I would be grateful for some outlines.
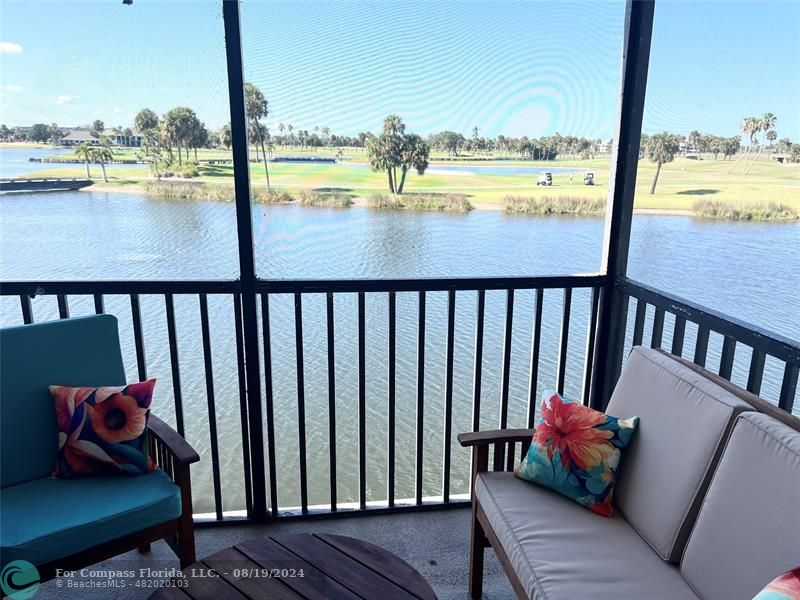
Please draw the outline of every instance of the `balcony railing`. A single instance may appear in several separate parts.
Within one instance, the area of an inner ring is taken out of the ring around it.
[[[669,350],[713,369],[791,413],[796,402],[800,349],[799,344],[629,280],[617,280],[611,288],[605,275],[522,278],[257,281],[259,308],[260,365],[249,365],[245,359],[241,288],[238,281],[7,282],[0,286],[0,296],[18,296],[21,322],[89,313],[114,313],[120,320],[124,345],[136,366],[136,376],[171,381],[172,419],[163,402],[156,411],[196,444],[202,440],[202,459],[192,476],[209,491],[196,497],[195,514],[199,522],[237,519],[254,513],[254,486],[267,489],[267,513],[274,518],[311,514],[373,510],[408,510],[464,503],[469,489],[469,458],[454,444],[457,432],[468,429],[530,427],[535,421],[538,392],[547,387],[589,403],[593,376],[599,307],[603,295],[614,289],[628,301],[628,318],[622,325],[626,348],[643,343]],[[251,367],[260,371],[263,422],[249,417],[246,372]],[[253,428],[264,439],[265,473],[251,468]],[[492,459],[498,468],[519,458],[512,446]],[[162,373],[148,369],[146,356],[158,356]]]

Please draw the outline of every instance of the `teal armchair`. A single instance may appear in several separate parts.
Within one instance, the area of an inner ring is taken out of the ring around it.
[[[71,386],[105,386],[126,384],[116,318],[108,314],[0,329],[0,565],[16,560],[27,560],[37,566],[42,580],[53,578],[56,569],[75,570],[135,548],[146,551],[153,540],[165,539],[177,554],[182,568],[195,561],[190,474],[190,465],[200,458],[185,440],[152,413],[149,420],[151,455],[160,468],[146,475],[52,479],[57,449],[57,427],[54,403],[47,387],[52,384]]]

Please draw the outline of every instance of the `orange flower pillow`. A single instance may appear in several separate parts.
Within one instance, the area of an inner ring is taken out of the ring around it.
[[[49,386],[55,402],[58,430],[58,452],[53,477],[70,477],[80,475],[144,474],[156,469],[149,455],[148,430],[149,409],[156,380],[152,380],[115,387],[77,387]]]
[[[515,470],[516,476],[549,488],[604,516],[613,516],[612,498],[616,474],[622,453],[629,443],[638,424],[638,417],[619,419],[577,403],[566,400],[556,393],[545,392],[541,407],[541,419],[536,428],[529,451]]]

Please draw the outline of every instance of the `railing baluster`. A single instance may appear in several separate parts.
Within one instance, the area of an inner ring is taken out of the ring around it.
[[[265,387],[265,415],[267,427],[267,448],[270,489],[270,507],[273,518],[278,518],[278,504],[275,431],[274,420],[274,403],[272,369],[269,297],[268,293],[261,293],[261,313],[264,359]]]
[[[475,338],[474,369],[473,394],[472,421],[472,430],[477,432],[480,428],[481,394],[482,372],[484,327],[485,305],[485,290],[479,290],[477,293],[477,308]]]
[[[747,383],[747,390],[757,395],[760,393],[765,363],[765,355],[763,352],[753,349]]]
[[[139,380],[144,382],[147,378],[147,373],[143,333],[142,326],[139,294],[130,294],[130,301],[134,335],[135,347]]]
[[[650,346],[653,348],[660,348],[662,343],[663,330],[664,324],[665,312],[663,308],[656,307],[655,311]]]
[[[720,376],[730,381],[732,374],[732,370],[735,356],[736,340],[726,335],[724,338],[719,370],[718,372]]]
[[[505,318],[503,350],[501,377],[501,398],[499,424],[499,429],[503,429],[507,428],[509,393],[510,370],[513,328],[514,290],[508,289],[506,295],[506,314]]]
[[[455,307],[456,291],[451,289],[448,293],[448,302],[447,309],[448,313],[446,347],[446,372],[444,405],[443,444],[442,496],[445,503],[449,503],[450,485],[452,431],[453,376]]]
[[[94,306],[95,310],[95,314],[104,314],[105,312],[104,298],[102,294],[93,294]]]
[[[589,321],[586,344],[584,368],[584,377],[582,389],[582,398],[583,404],[588,406],[590,395],[590,391],[592,375],[592,367],[595,348],[595,341],[600,293],[600,288],[592,288],[592,292],[590,310]]]
[[[172,294],[165,294],[165,303],[170,359],[177,432],[183,437],[185,433],[184,424],[184,414],[182,402],[182,393],[178,349],[175,319],[174,299]]]
[[[563,394],[564,392],[567,361],[569,328],[571,307],[572,292],[572,288],[565,288],[563,294],[563,309],[561,325],[558,360],[557,367],[557,377],[556,386],[558,394]]]
[[[358,292],[358,421],[358,457],[359,463],[358,467],[359,477],[359,504],[361,509],[366,509],[366,391],[366,383],[365,379],[366,361],[365,338],[365,292]]]
[[[632,346],[638,346],[642,345],[644,328],[647,306],[646,302],[641,299],[637,299],[633,335],[632,342]]]
[[[241,299],[241,294],[233,294],[235,335],[237,362],[237,371],[240,411],[241,431],[242,435],[243,473],[245,488],[245,498],[247,514],[252,516],[252,484],[251,480],[252,474],[250,456],[249,430],[248,425],[247,386],[246,382],[242,316]]]
[[[389,328],[388,333],[388,388],[387,392],[388,404],[387,410],[388,428],[387,451],[388,472],[387,483],[387,492],[388,506],[394,506],[395,494],[395,423],[396,383],[396,292],[389,292],[388,309]]]
[[[794,402],[798,383],[798,373],[800,370],[800,366],[788,363],[785,365],[778,403],[779,408],[784,410],[791,414],[793,409]]]
[[[31,298],[28,294],[23,294],[19,296],[20,300],[21,310],[24,324],[32,324],[34,321],[32,307],[31,302]]]
[[[295,328],[297,399],[298,435],[299,454],[301,510],[305,514],[308,510],[307,469],[306,428],[305,409],[304,368],[303,335],[302,304],[302,294],[297,291],[294,295],[294,306]]]
[[[416,393],[417,398],[416,417],[416,448],[415,481],[415,498],[417,506],[422,504],[423,481],[424,473],[423,469],[424,429],[424,382],[425,358],[426,291],[419,291],[418,310],[417,360],[417,370]]]
[[[473,394],[472,413],[472,431],[479,431],[480,427],[482,370],[485,306],[485,290],[477,290],[477,297],[475,340],[474,363]],[[474,473],[474,454],[470,452],[470,473]],[[469,485],[470,495],[472,493],[474,481],[471,475]]]
[[[699,324],[697,335],[693,362],[701,367],[705,366],[708,348],[709,337],[710,331],[708,327]]]
[[[538,287],[536,294],[532,334],[530,367],[529,382],[529,394],[527,410],[527,427],[532,428],[535,419],[540,356],[541,336],[544,290]]]
[[[212,464],[212,471],[216,516],[217,520],[222,520],[222,499],[216,414],[211,346],[207,295],[204,293],[199,294],[203,352],[205,372],[207,400],[208,404],[209,430]],[[136,306],[138,307],[138,300]]]
[[[336,430],[335,354],[334,299],[333,292],[327,292],[326,297],[327,352],[328,390],[329,449],[330,502],[332,511],[337,511],[337,488],[336,465],[336,445],[337,441]]]
[[[66,319],[70,317],[70,315],[67,296],[63,294],[57,294],[57,300],[59,315],[59,319]]]
[[[671,353],[677,356],[682,356],[685,334],[686,320],[682,317],[676,315],[675,320],[672,340]]]

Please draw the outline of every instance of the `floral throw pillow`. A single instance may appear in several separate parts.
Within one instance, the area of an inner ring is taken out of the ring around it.
[[[760,592],[752,600],[800,600],[800,567],[798,567],[780,576],[771,582]]]
[[[574,402],[564,399],[557,393],[545,392],[541,407],[541,418],[536,428],[529,451],[514,471],[516,476],[549,488],[583,505],[594,512],[607,517],[613,516],[612,498],[616,475],[622,452],[628,445],[638,424],[638,417],[619,419]]]
[[[146,474],[156,468],[149,455],[148,432],[147,426],[155,379],[116,387],[77,387],[49,386],[55,403],[58,431],[58,450],[53,477],[70,477],[80,475]]]

